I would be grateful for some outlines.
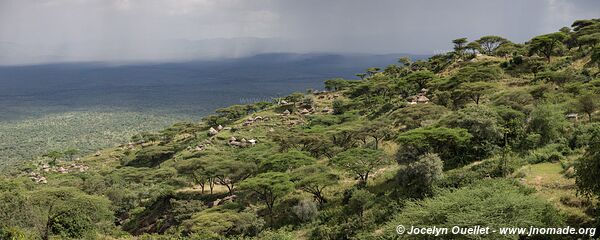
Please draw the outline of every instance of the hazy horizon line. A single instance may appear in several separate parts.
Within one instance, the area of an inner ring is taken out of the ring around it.
[[[330,55],[354,57],[363,56],[385,56],[398,55],[398,58],[406,56],[411,57],[417,57],[420,59],[427,58],[436,54],[434,53],[429,54],[421,53],[377,53],[355,52],[343,52],[327,51],[305,52],[279,51],[274,51],[272,52],[265,52],[245,55],[241,56],[227,57],[194,58],[184,59],[179,58],[167,59],[159,59],[151,60],[145,59],[109,60],[76,60],[28,62],[20,63],[2,63],[0,60],[0,67],[21,67],[38,66],[61,65],[71,65],[82,64],[116,66],[139,65],[166,64],[172,64],[198,62],[209,62],[232,61],[246,59],[260,56],[273,55],[308,56],[312,55],[317,56],[321,56]]]

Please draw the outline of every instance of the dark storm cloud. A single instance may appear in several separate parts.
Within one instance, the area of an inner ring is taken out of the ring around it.
[[[517,42],[523,42],[537,34],[555,31],[577,19],[597,17],[600,7],[600,1],[590,0],[427,0],[423,1],[361,0],[187,0],[0,0],[0,64],[66,61],[117,61],[140,60],[157,61],[240,56],[257,53],[278,51],[293,52],[412,53],[430,53],[450,48],[449,40],[460,37],[474,39],[487,34],[501,35]]]

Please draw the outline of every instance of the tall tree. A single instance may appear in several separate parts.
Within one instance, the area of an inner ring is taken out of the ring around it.
[[[251,162],[227,159],[215,163],[214,168],[214,172],[217,183],[221,185],[226,186],[228,190],[230,195],[233,195],[237,184],[246,179],[256,172],[256,164]]]
[[[274,206],[277,200],[293,190],[294,184],[291,182],[290,177],[287,173],[273,172],[269,172],[267,173],[263,173],[251,178],[249,178],[240,183],[240,188],[243,190],[247,190],[257,195],[259,199],[263,201],[267,207],[269,214],[272,216]]]
[[[358,76],[361,80],[365,80],[363,79],[368,75],[364,73],[359,73],[354,75]]]
[[[481,44],[478,43],[480,42],[475,41],[468,43],[465,47],[465,49],[470,51],[472,54],[476,54],[477,52],[481,52],[482,50]]]
[[[326,199],[323,193],[324,189],[331,186],[337,184],[339,177],[335,174],[331,173],[331,171],[328,167],[321,165],[311,165],[307,166],[301,167],[293,171],[291,180],[295,183],[296,188],[309,193],[313,195],[320,205],[326,204]]]
[[[176,163],[175,167],[178,173],[189,176],[193,181],[201,187],[201,193],[204,194],[207,183],[209,188],[212,195],[215,181],[215,169],[213,166],[216,162],[223,159],[207,158],[191,158],[184,161],[180,161]]]
[[[484,54],[489,55],[493,53],[495,49],[501,45],[502,44],[508,42],[508,40],[499,36],[484,36],[477,40],[477,41],[480,45],[482,49]]]
[[[467,38],[460,38],[452,41],[452,42],[454,45],[454,50],[457,55],[461,58],[463,58],[466,44],[468,43]]]
[[[435,79],[435,74],[430,71],[426,70],[421,70],[423,71],[417,71],[412,73],[405,77],[409,82],[413,82],[417,84],[419,86],[418,87],[417,91],[427,87],[428,83]]]
[[[456,90],[458,94],[467,98],[471,99],[474,103],[479,104],[482,97],[494,91],[494,89],[495,85],[493,83],[483,82],[467,82],[459,85],[459,86]]]
[[[296,150],[292,150],[284,153],[278,153],[271,156],[261,161],[260,165],[260,169],[262,172],[273,171],[282,172],[286,172],[303,166],[310,165],[316,162],[316,159],[313,158],[302,152]]]
[[[399,148],[396,154],[396,159],[399,164],[409,164],[418,160],[421,155],[428,153],[437,153],[445,162],[445,168],[450,169],[464,164],[473,160],[473,156],[470,156],[467,150],[473,147],[469,144],[470,140],[473,136],[465,129],[458,128],[432,127],[424,127],[411,130],[400,134],[396,140],[399,144]]]
[[[331,161],[334,165],[339,167],[351,173],[356,175],[359,179],[359,184],[366,186],[369,176],[373,171],[385,165],[387,161],[382,151],[363,148],[353,148],[336,155]]]
[[[563,46],[562,41],[566,38],[566,34],[562,32],[557,32],[555,33],[547,34],[535,37],[529,43],[530,51],[529,49],[530,55],[537,53],[542,54],[546,58],[547,62],[550,62],[552,56],[557,54],[557,50]]]
[[[583,112],[587,114],[590,122],[592,121],[592,115],[598,108],[599,102],[598,104],[598,99],[600,99],[600,96],[590,93],[586,93],[579,97],[577,101],[577,106],[580,112]]]
[[[363,126],[357,130],[358,132],[358,137],[361,138],[364,144],[367,144],[367,138],[373,138],[373,145],[374,149],[378,149],[381,142],[388,139],[392,137],[392,131],[390,127],[391,123],[384,120],[377,120],[365,122]]]

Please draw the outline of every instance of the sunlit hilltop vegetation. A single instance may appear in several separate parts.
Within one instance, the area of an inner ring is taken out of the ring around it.
[[[425,236],[397,235],[397,224],[420,226],[559,227],[598,227],[598,197],[600,193],[600,81],[600,19],[578,20],[556,32],[535,37],[524,43],[515,43],[498,36],[485,36],[473,41],[465,38],[453,40],[454,51],[415,61],[405,57],[390,66],[370,67],[355,80],[333,79],[324,81],[324,89],[291,94],[273,101],[231,106],[219,109],[199,122],[177,124],[157,132],[138,133],[118,146],[80,155],[76,149],[55,149],[0,178],[0,239],[414,239],[421,239]],[[477,239],[585,239],[589,236],[525,236],[492,234],[477,236]],[[471,236],[457,236],[451,239],[475,239]]]

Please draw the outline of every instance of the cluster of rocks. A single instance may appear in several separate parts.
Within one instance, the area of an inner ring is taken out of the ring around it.
[[[134,149],[137,145],[141,145],[145,143],[145,141],[144,140],[140,140],[135,142],[130,142],[125,145],[121,145],[121,146],[124,150],[126,148],[129,149]]]
[[[298,113],[302,115],[306,115],[314,113],[315,109],[313,108],[303,108],[303,109],[298,112]],[[284,116],[288,116],[292,114],[292,112],[286,109],[281,115]]]
[[[222,199],[218,199],[212,202],[209,202],[208,205],[209,208],[217,206],[222,205],[228,202],[233,202],[238,198],[237,195],[231,195]]]
[[[47,183],[47,179],[43,176],[40,174],[35,172],[31,172],[29,175],[31,176],[29,178],[36,183],[45,184]]]
[[[329,93],[329,92],[325,90],[321,91],[317,90],[313,90],[312,93],[314,95],[325,94]]]
[[[317,97],[318,99],[322,99],[333,100],[338,98],[340,96],[336,95],[318,95]]]
[[[212,127],[208,130],[208,134],[209,136],[213,136],[217,134],[225,128],[221,125],[218,125],[216,128]]]
[[[212,141],[208,139],[206,139],[201,143],[197,144],[195,147],[189,146],[186,149],[189,151],[203,151],[207,149],[207,146],[212,145]]]
[[[230,146],[243,147],[247,147],[256,145],[259,142],[255,139],[246,140],[245,137],[238,141],[238,139],[232,136],[229,140],[228,143]]]
[[[196,151],[203,151],[207,148],[203,145],[198,145],[193,149]]]
[[[310,108],[310,110],[305,108],[301,110],[300,113],[300,114],[305,115],[312,113],[313,110],[314,112],[313,108]]]
[[[45,172],[51,172],[49,171],[61,173],[78,172],[84,172],[88,170],[89,168],[88,166],[80,164],[76,164],[74,163],[66,166],[54,167],[52,167],[47,164],[42,165],[40,169]]]
[[[430,101],[429,98],[426,97],[427,92],[428,94],[428,89],[423,88],[418,95],[412,96],[408,98],[410,100],[409,104],[425,104],[429,102]]]
[[[264,118],[260,116],[255,116],[257,117],[250,117],[242,123],[242,126],[247,126],[251,125],[256,122],[258,121],[267,120],[269,119],[265,118]]]

